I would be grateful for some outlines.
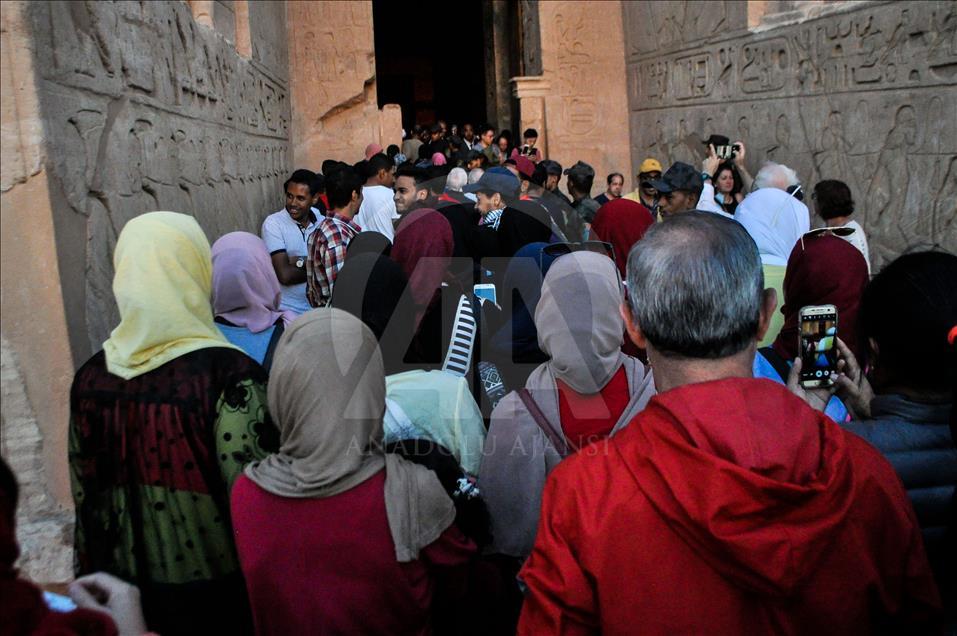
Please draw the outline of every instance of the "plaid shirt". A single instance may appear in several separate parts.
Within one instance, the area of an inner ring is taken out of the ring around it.
[[[338,215],[333,215],[322,218],[314,232],[309,236],[308,243],[306,267],[307,271],[307,297],[312,307],[325,307],[331,299],[333,286],[338,273],[344,263],[347,247],[352,238],[361,231],[360,227],[350,220]]]

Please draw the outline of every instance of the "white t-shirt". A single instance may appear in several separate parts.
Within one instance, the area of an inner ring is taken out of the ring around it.
[[[393,220],[399,218],[393,197],[394,191],[381,185],[363,186],[363,200],[354,222],[365,231],[376,231],[387,237],[391,243],[394,238]]]
[[[304,228],[291,218],[288,212],[284,209],[267,216],[262,225],[261,235],[271,256],[280,251],[285,251],[288,256],[301,256],[305,259],[307,255],[307,240],[310,234],[315,230],[322,215],[317,209],[312,208],[312,213],[317,219]],[[291,311],[298,315],[311,309],[306,296],[306,282],[294,285],[281,285],[281,309]]]

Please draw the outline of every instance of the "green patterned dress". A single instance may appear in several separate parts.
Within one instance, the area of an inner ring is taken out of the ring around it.
[[[249,632],[251,624],[246,593],[235,550],[230,523],[229,491],[246,464],[278,449],[278,434],[267,414],[266,374],[259,364],[241,352],[225,348],[207,348],[185,354],[146,374],[127,380],[108,373],[103,352],[96,354],[76,374],[71,391],[70,466],[76,512],[76,574],[104,570],[139,585],[149,628],[164,634]]]

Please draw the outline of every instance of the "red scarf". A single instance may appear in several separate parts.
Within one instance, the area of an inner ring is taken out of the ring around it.
[[[415,323],[417,327],[426,310],[434,301],[451,262],[454,246],[451,226],[446,218],[434,209],[425,208],[417,210],[408,215],[400,222],[390,254],[391,258],[401,266],[409,281],[413,299],[417,307]]]

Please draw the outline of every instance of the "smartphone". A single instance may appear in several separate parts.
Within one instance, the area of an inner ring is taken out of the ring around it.
[[[475,296],[491,301],[493,304],[497,304],[496,295],[496,286],[493,284],[475,284],[473,290]]]
[[[836,371],[837,356],[836,341],[838,322],[837,307],[830,305],[804,306],[799,313],[799,325],[798,344],[802,362],[800,384],[805,387],[822,387],[831,386],[832,382],[830,378],[831,373]]]

